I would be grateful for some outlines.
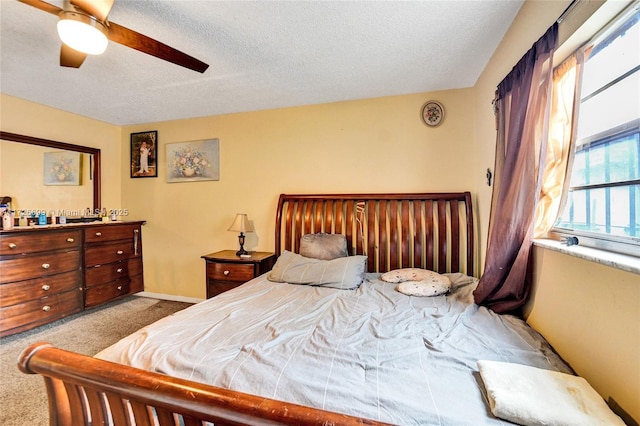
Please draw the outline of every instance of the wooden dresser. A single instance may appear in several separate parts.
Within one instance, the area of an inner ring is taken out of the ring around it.
[[[145,222],[118,222],[106,224],[91,224],[18,228],[0,232],[0,336],[5,336],[28,330],[114,299],[143,290],[141,225]]]

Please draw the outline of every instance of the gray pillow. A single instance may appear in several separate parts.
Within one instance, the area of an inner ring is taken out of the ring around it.
[[[285,250],[277,260],[273,268],[267,276],[270,281],[335,288],[340,289],[355,289],[362,283],[366,266],[367,256],[351,256],[328,260],[323,260],[305,257]]]
[[[339,234],[318,233],[316,234],[306,234],[301,237],[300,242],[300,255],[311,258],[326,260],[330,260],[348,256],[346,236]]]

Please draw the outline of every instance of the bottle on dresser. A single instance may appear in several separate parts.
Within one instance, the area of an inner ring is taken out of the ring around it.
[[[13,212],[9,210],[5,210],[2,214],[2,226],[3,230],[8,230],[13,228],[14,222],[14,216]]]

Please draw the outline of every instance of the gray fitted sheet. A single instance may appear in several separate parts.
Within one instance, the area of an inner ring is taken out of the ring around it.
[[[263,275],[239,287],[186,309],[142,329],[96,355],[100,358],[174,376],[271,398],[402,425],[455,425],[506,424],[490,414],[477,366],[480,359],[519,363],[557,371],[571,372],[540,335],[522,321],[512,316],[498,315],[473,303],[472,292],[478,281],[460,274],[449,275],[453,283],[452,292],[446,296],[428,297],[409,297],[395,291],[395,285],[380,281],[377,274],[367,274],[367,278],[357,290],[341,290],[271,282]]]

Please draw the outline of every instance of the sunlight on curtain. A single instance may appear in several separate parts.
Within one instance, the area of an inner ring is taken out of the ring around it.
[[[474,293],[475,303],[491,308],[498,313],[514,313],[525,304],[532,284],[526,279],[532,245],[535,210],[541,183],[542,171],[539,160],[545,158],[552,76],[552,57],[556,46],[558,26],[556,22],[532,47],[498,86],[495,104],[497,108],[498,130],[496,145],[496,179],[493,190],[486,259],[484,272]]]
[[[570,176],[569,157],[573,149],[577,128],[574,124],[577,120],[577,112],[580,101],[578,88],[580,83],[584,56],[580,49],[554,70],[548,140],[542,180],[538,204],[536,209],[534,238],[543,237],[549,232],[554,225],[561,211],[561,204],[563,187],[568,184]]]

